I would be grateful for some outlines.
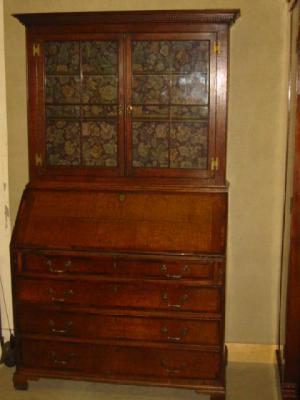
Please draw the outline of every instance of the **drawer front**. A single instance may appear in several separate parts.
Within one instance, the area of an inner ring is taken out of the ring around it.
[[[58,275],[72,273],[123,276],[135,278],[136,277],[171,279],[179,280],[182,279],[196,279],[205,283],[222,283],[224,268],[224,261],[220,260],[207,260],[171,259],[140,259],[113,257],[95,257],[48,255],[26,254],[23,257],[23,270],[28,272],[47,273]]]
[[[177,310],[218,313],[221,312],[221,289],[213,287],[206,287],[187,285],[181,285],[174,282],[165,282],[161,281],[153,282],[141,281],[131,282],[111,281],[107,282],[99,281],[70,281],[27,279],[19,279],[17,283],[17,297],[19,301],[48,304],[70,304],[84,306],[113,307],[122,308],[137,308],[171,310]]]
[[[74,273],[85,274],[97,274],[104,275],[113,274],[116,272],[117,262],[111,257],[95,257],[73,256],[53,255],[25,254],[23,257],[23,271],[33,272],[48,273],[57,275],[62,274]]]
[[[182,379],[217,379],[220,373],[221,357],[219,353],[215,352],[203,352],[192,350],[175,350],[156,348],[146,348],[113,346],[107,345],[103,346],[94,344],[82,344],[65,342],[43,341],[27,339],[23,339],[21,345],[21,362],[24,367],[37,369],[69,371],[79,372],[89,374],[97,374],[103,377],[129,377],[132,379],[140,377],[151,378],[159,377],[163,380],[174,381]]]
[[[65,312],[58,312],[50,310],[31,308],[33,307],[21,307],[19,314],[19,325],[21,334],[40,334],[56,337],[60,336],[90,339],[115,339],[172,343],[180,343],[218,346],[221,340],[220,321],[216,320],[182,319],[164,317],[120,315],[121,314],[96,314]]]

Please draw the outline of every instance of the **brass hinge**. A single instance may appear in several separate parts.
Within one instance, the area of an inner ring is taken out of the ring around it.
[[[40,56],[40,45],[39,43],[35,43],[34,42],[32,51],[33,53],[33,57],[38,56],[36,57]]]
[[[211,161],[211,170],[213,171],[217,171],[219,168],[219,159],[217,156],[216,158],[212,158]]]
[[[214,53],[216,54],[220,54],[221,50],[221,45],[219,41],[215,41],[217,42],[214,42]]]
[[[36,153],[35,156],[35,163],[36,167],[41,167],[43,165],[43,161],[42,156],[40,153]]]

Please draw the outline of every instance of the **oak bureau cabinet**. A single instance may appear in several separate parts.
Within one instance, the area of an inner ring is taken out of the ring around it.
[[[16,389],[26,389],[28,380],[49,377],[189,388],[211,395],[213,399],[224,399],[226,353],[224,338],[225,272],[227,210],[226,155],[227,83],[229,27],[239,15],[239,10],[226,11],[172,11],[101,13],[24,14],[15,16],[26,26],[28,77],[28,116],[30,179],[21,201],[11,243],[15,327],[17,340],[17,367],[14,380]]]

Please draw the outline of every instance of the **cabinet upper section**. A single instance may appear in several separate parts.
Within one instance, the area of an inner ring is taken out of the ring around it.
[[[154,12],[35,14],[25,14],[15,16],[27,26],[29,148],[31,180],[77,180],[89,178],[95,181],[109,179],[149,181],[160,178],[166,183],[192,183],[200,186],[225,185],[226,147],[228,36],[229,26],[239,14],[238,11],[174,12]]]

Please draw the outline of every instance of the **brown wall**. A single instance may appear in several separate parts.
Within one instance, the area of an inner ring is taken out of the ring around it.
[[[9,15],[13,13],[33,12],[154,9],[241,8],[242,16],[232,28],[231,73],[228,140],[228,179],[230,183],[230,211],[229,222],[227,308],[227,341],[249,343],[275,343],[276,339],[278,304],[278,290],[282,220],[284,173],[284,161],[286,141],[289,20],[286,0],[176,0],[154,0],[150,1],[142,0],[5,0],[6,76],[8,107],[9,161],[10,194],[12,222],[15,217],[22,190],[28,179],[27,165],[25,45],[24,28]]]

